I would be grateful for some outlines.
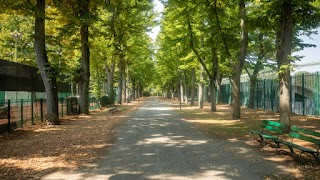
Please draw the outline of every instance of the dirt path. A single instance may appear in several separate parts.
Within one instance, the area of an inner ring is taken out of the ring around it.
[[[210,139],[190,124],[182,121],[176,113],[172,109],[167,102],[162,102],[155,98],[151,98],[133,114],[129,118],[117,131],[117,143],[110,149],[109,154],[87,168],[76,171],[60,171],[43,177],[43,179],[128,179],[226,179],[264,179],[268,178],[273,179],[283,178],[288,179],[290,175],[285,167],[273,162],[267,160],[258,152],[247,146],[240,141],[233,141]]]

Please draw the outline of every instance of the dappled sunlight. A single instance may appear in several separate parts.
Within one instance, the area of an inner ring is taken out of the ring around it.
[[[101,144],[97,144],[82,146],[84,145],[77,145],[73,146],[73,148],[80,149],[99,149],[104,148],[113,144],[109,144],[103,143]]]
[[[153,138],[149,138],[142,141],[137,142],[136,145],[155,145],[174,146],[182,146],[195,145],[199,145],[208,143],[208,141],[204,140],[193,140],[185,139],[185,137],[183,136],[172,136],[174,137],[166,136],[161,136],[157,137],[157,136]]]
[[[4,166],[16,168],[26,170],[30,169],[34,170],[39,171],[51,168],[75,168],[76,164],[64,160],[65,155],[61,154],[60,156],[46,157],[36,157],[28,158],[26,157],[22,159],[10,158],[4,158],[0,159],[0,166]],[[52,163],[55,162],[57,163]]]
[[[78,118],[83,119],[88,119],[92,118],[92,115],[88,115],[82,114],[83,115],[79,115]]]
[[[188,120],[186,120],[184,121],[195,123],[208,124],[212,124],[227,125],[227,126],[229,125],[233,125],[237,124],[242,123],[240,120],[231,120],[233,119],[225,120],[220,120],[204,119],[200,119],[198,120],[192,119]]]
[[[226,175],[228,172],[221,170],[205,170],[202,172],[200,172],[193,175],[188,176],[188,178],[185,176],[179,175],[181,176],[174,174],[164,173],[156,175],[151,175],[146,177],[147,179],[156,180],[162,179],[171,180],[183,180],[188,179],[201,180],[208,177],[211,177],[211,179],[230,179],[228,178],[226,178]],[[238,175],[234,174],[233,178],[240,178],[239,177]]]
[[[282,171],[285,172],[292,174],[294,174],[292,175],[296,178],[302,178],[303,176],[303,172],[300,170],[296,168],[294,168],[290,166],[278,165],[277,168]]]
[[[284,156],[270,156],[268,157],[263,158],[266,160],[278,162],[285,162],[289,160]]]
[[[127,118],[130,117],[125,115],[121,115],[115,116],[113,115],[112,117],[123,118]]]
[[[34,132],[41,132],[56,131],[60,131],[63,129],[60,127],[46,127],[48,128],[36,129],[35,128]]]
[[[162,111],[166,110],[170,110],[173,108],[167,107],[143,107],[139,109],[144,110],[154,110],[159,111],[157,110]]]

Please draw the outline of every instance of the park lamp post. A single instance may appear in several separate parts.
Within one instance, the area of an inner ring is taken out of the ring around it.
[[[182,97],[183,99],[182,94],[182,87],[181,89],[182,85],[182,76],[183,70],[179,69],[177,71],[179,74],[179,85],[180,91],[178,92],[180,92],[179,96],[180,96],[179,100],[180,99],[179,105],[180,103],[180,112],[181,110],[181,109]]]

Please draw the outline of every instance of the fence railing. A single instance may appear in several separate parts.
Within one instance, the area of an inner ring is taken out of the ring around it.
[[[290,83],[290,92],[291,112],[296,114],[309,115],[313,115],[320,116],[320,77],[319,72],[315,73],[301,73],[291,76]],[[275,111],[279,111],[279,85],[276,79],[260,79],[257,83],[255,88],[254,108],[265,109]],[[250,90],[250,80],[246,79],[241,82],[241,106],[248,106],[249,102]],[[229,82],[225,81],[223,85],[222,84],[220,89],[221,93],[221,98],[219,102],[230,104],[231,102],[231,87]]]
[[[37,122],[42,122],[45,120],[46,112],[46,99],[41,98],[34,100],[26,100],[22,99],[18,100],[8,100],[0,102],[5,106],[0,107],[0,132],[9,131],[16,128],[21,128],[27,124],[33,125]],[[74,111],[70,114],[77,114],[79,109],[77,100],[72,103],[68,103],[70,99],[66,98],[59,98],[58,109],[59,107],[59,116],[62,117],[69,114],[69,111]],[[89,101],[89,109],[94,110],[100,108],[100,100],[95,98],[91,97]]]

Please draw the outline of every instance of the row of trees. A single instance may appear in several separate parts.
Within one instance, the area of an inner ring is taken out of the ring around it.
[[[216,112],[216,91],[221,83],[222,78],[229,77],[232,87],[232,117],[236,119],[240,118],[240,77],[243,72],[247,73],[251,79],[250,107],[253,107],[254,97],[254,89],[260,71],[265,68],[277,68],[280,92],[280,119],[283,123],[290,124],[290,104],[289,83],[291,63],[300,59],[291,55],[291,53],[313,45],[303,43],[298,37],[302,34],[309,35],[313,33],[313,29],[319,26],[320,20],[320,2],[316,0],[276,0],[272,1],[252,0],[238,0],[234,1],[220,0],[164,0],[165,7],[160,34],[158,38],[157,66],[161,79],[158,83],[168,97],[179,91],[183,100],[188,92],[186,88],[190,89],[191,104],[194,105],[195,83],[199,83],[199,107],[203,108],[203,87],[205,83],[209,83],[211,98],[211,110]],[[179,87],[181,78],[183,86]]]
[[[155,24],[154,19],[153,5],[151,0],[123,0],[119,1],[91,0],[22,0],[12,1],[0,0],[1,18],[1,28],[0,36],[1,46],[1,57],[25,64],[38,66],[46,89],[47,117],[48,124],[59,124],[58,112],[57,79],[57,74],[63,74],[67,76],[69,81],[78,84],[80,113],[89,114],[89,95],[90,91],[98,97],[104,96],[103,85],[107,81],[107,93],[111,100],[115,99],[114,88],[118,86],[118,100],[120,104],[127,100],[130,87],[132,91],[131,96],[137,97],[138,88],[140,93],[143,88],[150,84],[153,78],[154,64],[152,60],[153,48],[151,39],[146,33]]]

